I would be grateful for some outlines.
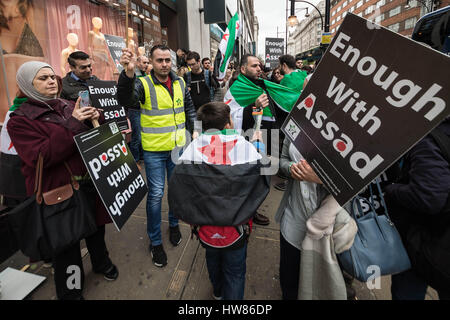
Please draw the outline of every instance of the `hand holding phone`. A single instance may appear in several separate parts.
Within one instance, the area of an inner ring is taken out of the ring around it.
[[[80,106],[81,108],[86,107],[88,107],[90,105],[89,92],[86,90],[78,92],[80,97],[81,97]]]

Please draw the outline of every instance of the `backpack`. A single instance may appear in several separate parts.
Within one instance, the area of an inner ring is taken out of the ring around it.
[[[414,272],[424,279],[432,287],[437,290],[447,290],[450,286],[450,197],[448,197],[447,202],[442,212],[435,218],[430,218],[429,224],[416,224],[411,226],[408,230],[405,241],[405,246],[408,252]],[[450,138],[437,128],[430,133],[440,148],[445,159],[450,163]]]
[[[194,234],[202,245],[202,246],[206,248],[225,249],[235,249],[241,247],[248,238],[251,232],[252,224],[251,220],[247,223],[242,225],[236,226],[191,226],[192,230],[191,239]]]
[[[204,73],[205,83],[210,92],[210,100],[211,102],[214,101],[215,89],[211,84],[211,77],[212,75],[210,71],[208,70],[204,70]],[[186,73],[186,84],[189,88],[190,87],[192,80],[191,71],[190,71]]]

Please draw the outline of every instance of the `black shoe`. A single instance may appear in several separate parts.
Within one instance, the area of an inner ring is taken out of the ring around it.
[[[106,271],[102,272],[96,272],[104,275],[104,279],[109,281],[113,281],[117,279],[119,275],[119,273],[117,268],[113,263]]]
[[[169,239],[173,246],[178,246],[181,242],[182,238],[181,233],[179,229],[179,227],[178,225],[174,227],[169,227],[170,234]]]
[[[154,246],[150,245],[150,249],[152,257],[152,262],[153,260],[154,265],[161,268],[167,265],[167,256],[163,248],[162,244],[160,245]]]
[[[265,226],[270,224],[270,219],[265,216],[261,214],[257,213],[256,213],[253,218],[253,222],[256,224],[262,225]]]
[[[287,187],[287,180],[285,180],[279,183],[275,184],[274,183],[274,188],[280,191],[285,191]]]

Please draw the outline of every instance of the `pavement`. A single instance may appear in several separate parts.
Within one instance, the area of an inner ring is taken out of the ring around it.
[[[146,223],[145,198],[120,232],[111,224],[106,227],[106,243],[112,260],[119,268],[119,278],[115,281],[105,281],[101,275],[93,273],[87,249],[82,249],[85,274],[84,298],[88,300],[212,300],[212,287],[209,281],[205,258],[205,251],[196,238],[191,239],[190,225],[180,222],[180,230],[182,234],[182,242],[176,248],[169,243],[167,195],[164,196],[162,207],[162,231],[164,247],[168,257],[168,265],[163,268],[159,268],[153,265],[148,249],[149,241],[146,231]],[[279,281],[279,226],[273,219],[284,192],[272,188],[274,184],[282,180],[274,175],[270,193],[258,211],[270,218],[270,224],[266,226],[255,225],[248,246],[245,300],[281,300],[281,292]],[[40,262],[31,265],[26,271],[47,277],[48,278],[25,299],[31,300],[56,300],[56,295],[52,271]],[[357,300],[390,300],[390,276],[382,277],[379,289],[369,289],[365,283],[354,281],[353,286],[357,293]],[[0,265],[0,272],[9,267],[21,269],[28,264],[28,259],[20,251]],[[426,300],[438,300],[436,292],[429,288]],[[82,247],[85,248],[85,244],[82,240]]]

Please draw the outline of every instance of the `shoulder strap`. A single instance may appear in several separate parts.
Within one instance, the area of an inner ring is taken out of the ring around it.
[[[204,73],[205,83],[209,90],[211,87],[210,74],[209,70],[204,70]]]
[[[450,139],[441,129],[437,128],[435,128],[430,134],[434,139],[441,150],[442,153],[445,159],[449,162],[450,162]]]
[[[186,86],[189,87],[190,87],[191,83],[191,71],[188,71],[186,74]]]

